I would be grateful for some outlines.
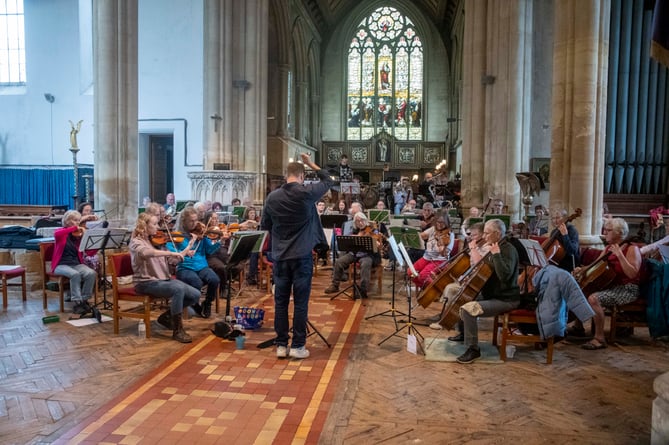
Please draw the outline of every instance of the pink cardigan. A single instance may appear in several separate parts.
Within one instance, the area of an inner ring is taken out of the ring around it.
[[[78,225],[59,229],[54,232],[55,242],[51,265],[52,274],[59,263],[65,248],[69,234],[79,229]],[[77,250],[79,262],[83,264],[83,255],[81,251]],[[88,256],[95,255],[96,250],[92,250],[85,252]],[[76,244],[78,250],[79,245],[78,241]]]

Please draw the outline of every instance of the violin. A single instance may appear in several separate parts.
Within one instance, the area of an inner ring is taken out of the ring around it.
[[[186,236],[183,232],[175,231],[173,232],[169,232],[170,240],[171,241],[175,244],[179,244],[183,242],[185,240]]]
[[[170,240],[166,232],[159,232],[154,235],[149,236],[151,242],[154,247],[160,248],[166,245]]]
[[[443,250],[445,248],[450,244],[451,239],[450,232],[451,232],[450,228],[445,228],[441,230],[435,230],[434,235],[437,242],[438,247]]]

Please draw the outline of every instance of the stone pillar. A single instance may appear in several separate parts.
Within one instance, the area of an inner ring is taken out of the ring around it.
[[[581,208],[584,214],[573,222],[579,230],[581,244],[600,244],[601,219],[602,215],[605,136],[607,93],[608,49],[610,5],[608,0],[567,0],[555,2],[554,50],[553,75],[552,111],[551,178],[550,205],[570,209]]]
[[[257,202],[264,198],[266,178],[263,172],[267,143],[267,94],[268,46],[267,42],[268,26],[268,0],[249,0],[242,2],[235,0],[206,0],[204,4],[205,23],[204,28],[204,111],[205,120],[203,132],[204,144],[204,172],[212,171],[214,163],[228,163],[233,171],[252,172],[255,176],[254,184],[246,191],[247,195],[239,198],[251,198]],[[213,199],[213,197],[200,194],[192,194],[194,199]],[[192,190],[200,189],[192,183]]]
[[[278,65],[279,78],[278,95],[278,103],[279,109],[277,112],[275,117],[277,120],[278,135],[286,137],[290,135],[289,128],[289,124],[287,120],[288,100],[288,87],[290,66],[286,64]]]
[[[465,208],[474,205],[486,205],[491,197],[505,200],[514,221],[520,219],[520,191],[514,174],[522,169],[521,160],[529,155],[530,106],[531,94],[532,2],[528,0],[474,0],[466,2],[463,57],[463,137],[462,188]]]
[[[95,190],[95,200],[96,208],[105,209],[109,219],[124,224],[132,224],[136,220],[138,195],[137,171],[138,165],[138,43],[137,35],[138,25],[138,7],[137,0],[124,0],[126,1],[93,2],[94,70],[95,98],[94,105],[95,129],[95,152],[94,156]]]
[[[304,81],[298,81],[296,84],[296,106],[295,108],[298,112],[296,118],[296,123],[295,138],[302,143],[307,143],[307,139],[309,120],[309,113],[310,111],[308,97],[308,83]]]

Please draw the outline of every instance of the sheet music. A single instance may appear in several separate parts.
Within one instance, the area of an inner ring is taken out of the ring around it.
[[[406,249],[402,242],[401,241],[398,245],[399,248],[403,258],[407,265],[411,273],[412,277],[416,277],[419,275],[415,269],[414,266]]]
[[[399,267],[403,267],[405,263],[402,254],[400,253],[398,245],[394,237],[395,236],[390,236],[388,239],[392,251],[399,266]]]

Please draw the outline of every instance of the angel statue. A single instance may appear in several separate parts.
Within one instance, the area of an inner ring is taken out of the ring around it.
[[[78,148],[77,141],[77,134],[80,130],[83,120],[80,120],[76,125],[70,120],[69,122],[71,126],[70,138],[71,144],[71,148]]]

